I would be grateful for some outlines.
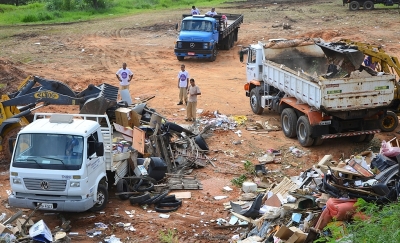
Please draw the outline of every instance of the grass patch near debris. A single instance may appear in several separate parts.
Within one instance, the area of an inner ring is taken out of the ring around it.
[[[165,243],[179,243],[177,234],[176,236],[176,231],[172,229],[168,229],[168,231],[167,232],[161,231],[159,233],[159,238],[160,242]]]

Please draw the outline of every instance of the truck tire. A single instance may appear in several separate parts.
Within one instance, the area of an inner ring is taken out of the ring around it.
[[[217,49],[215,43],[212,51],[212,55],[210,59],[211,62],[215,61],[217,56]]]
[[[94,206],[90,209],[90,211],[95,212],[102,210],[105,208],[108,201],[108,191],[106,187],[104,185],[100,184],[99,183],[97,190],[97,196],[96,194],[97,201]]]
[[[129,187],[128,183],[125,179],[121,179],[117,182],[116,187],[117,194],[118,193],[124,193],[129,192]],[[117,196],[122,200],[127,200],[132,195],[126,194],[121,194]]]
[[[368,143],[372,141],[373,139],[375,134],[367,134],[364,140],[364,142]]]
[[[349,3],[349,10],[354,11],[360,10],[359,9],[360,5],[359,2],[355,1],[353,1]]]
[[[365,3],[364,1],[363,8],[366,10],[373,10],[374,8],[374,3],[371,1],[366,1]]]
[[[254,87],[250,92],[250,105],[252,109],[253,113],[257,114],[259,115],[263,113],[264,108],[262,107],[261,106],[261,97],[260,92],[261,88],[259,87]]]
[[[380,128],[382,132],[389,132],[394,131],[397,127],[399,123],[399,121],[396,113],[392,111],[387,111],[387,112],[386,116],[382,118],[379,122],[379,128]]]
[[[177,56],[177,60],[179,61],[183,61],[184,60],[184,56]]]
[[[304,147],[308,147],[312,145],[314,141],[314,140],[311,136],[312,132],[312,128],[308,119],[308,117],[304,116],[300,116],[297,122],[296,130],[299,143]]]
[[[286,137],[291,138],[297,137],[296,136],[296,131],[297,115],[294,109],[290,108],[286,108],[282,111],[281,116],[281,120],[282,130]]]
[[[313,146],[318,146],[323,144],[324,140],[321,136],[314,138]]]

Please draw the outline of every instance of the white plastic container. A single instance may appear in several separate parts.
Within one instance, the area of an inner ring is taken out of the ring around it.
[[[247,193],[254,192],[257,190],[257,184],[252,182],[243,182],[242,187],[243,192]]]

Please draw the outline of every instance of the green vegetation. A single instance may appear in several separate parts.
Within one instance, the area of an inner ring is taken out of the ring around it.
[[[167,232],[161,231],[159,233],[159,238],[160,242],[165,243],[178,243],[178,236],[175,235],[177,231],[170,229],[169,228]]]
[[[0,4],[0,26],[20,24],[39,23],[60,23],[82,21],[90,20],[98,18],[109,18],[115,16],[121,16],[138,13],[150,10],[171,9],[186,8],[189,14],[191,6],[195,5],[200,8],[203,13],[208,10],[208,6],[216,6],[225,0],[201,0],[197,1],[193,0],[36,0],[32,0],[29,4],[16,6],[12,5]],[[207,6],[207,8],[201,9],[202,6]]]
[[[324,229],[331,234],[322,237],[314,242],[327,242],[332,243],[337,242],[372,243],[376,243],[399,242],[400,236],[400,221],[398,220],[400,216],[400,204],[394,203],[383,206],[379,206],[375,204],[366,202],[362,199],[358,199],[356,205],[359,211],[365,215],[367,219],[355,219],[353,222],[346,224],[346,230],[339,226],[329,226]],[[344,232],[348,233],[342,238]]]

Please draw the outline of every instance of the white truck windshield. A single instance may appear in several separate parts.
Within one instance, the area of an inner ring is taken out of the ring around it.
[[[29,168],[46,169],[69,170],[75,170],[80,169],[83,159],[84,140],[82,136],[78,136],[59,134],[20,134],[15,145],[15,151],[13,159],[13,166],[16,167]]]

